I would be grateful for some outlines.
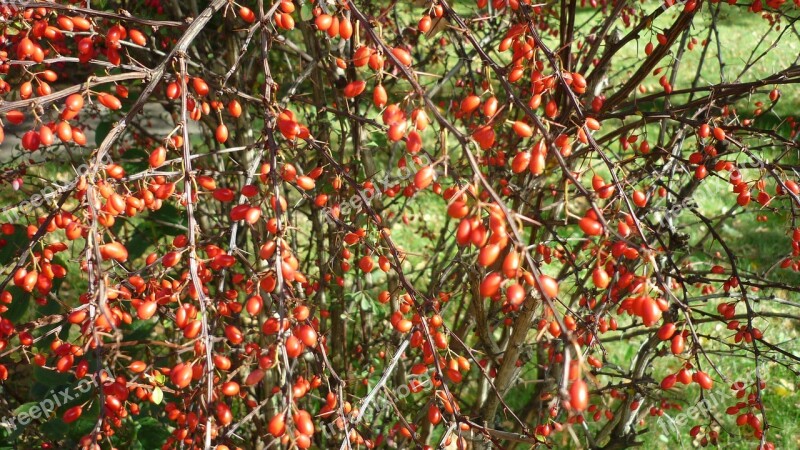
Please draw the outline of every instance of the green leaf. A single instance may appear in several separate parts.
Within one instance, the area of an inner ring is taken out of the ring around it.
[[[165,424],[152,417],[143,417],[136,422],[141,426],[137,434],[138,439],[143,448],[148,449],[154,449],[161,448],[166,441],[170,434],[170,433]]]
[[[125,334],[125,340],[130,341],[135,341],[145,339],[150,337],[152,331],[155,326],[158,322],[151,320],[138,320],[131,323],[129,327],[131,331]]]
[[[7,289],[12,295],[12,301],[7,310],[2,316],[14,323],[20,322],[28,310],[31,300],[31,295],[14,286]]]
[[[370,298],[365,291],[358,291],[356,292],[349,292],[344,295],[345,300],[346,304],[357,303],[362,310],[372,310],[374,305]]]
[[[113,123],[109,121],[101,121],[97,126],[95,132],[95,142],[98,147],[107,136],[113,127]]]
[[[14,410],[14,415],[20,415],[20,414],[29,412],[34,406],[38,405],[38,403],[36,402],[29,402],[21,405]]]
[[[149,168],[149,155],[142,149],[134,148],[136,149],[130,149],[124,152],[120,159],[119,163],[122,166],[126,173],[135,173],[143,171]]]
[[[372,311],[374,306],[373,302],[370,299],[365,293],[361,298],[360,302],[360,306],[362,310],[368,311]]]
[[[60,417],[52,419],[41,425],[38,429],[48,438],[55,441],[63,441],[66,435],[73,441],[77,441],[85,435],[91,432],[97,422],[99,412],[99,408],[94,404],[89,410],[85,408],[80,418],[69,424],[65,424]],[[66,445],[60,448],[73,448],[73,445]]]
[[[6,245],[0,248],[0,261],[3,261],[3,264],[9,264],[14,256],[22,249],[26,248],[29,242],[25,228],[20,225],[14,225],[14,233],[10,235],[3,235],[3,237],[6,241]],[[5,217],[13,217],[11,211],[6,214],[0,212],[0,221],[7,221]],[[20,211],[15,211],[21,216]]]
[[[164,203],[161,208],[156,211],[151,212],[148,217],[151,222],[156,221],[155,225],[158,227],[158,231],[174,236],[183,233],[184,229],[174,226],[170,226],[171,224],[178,225],[184,225],[186,221],[183,211],[179,210],[173,205],[168,203]]]
[[[72,326],[72,324],[67,321],[66,321],[58,335],[59,339],[63,340],[61,341],[65,341],[68,339],[70,330]],[[53,325],[56,326],[58,325]]]
[[[156,233],[149,233],[148,231],[155,229],[150,222],[144,222],[137,225],[136,229],[126,245],[129,253],[129,259],[134,260],[138,258],[142,255],[151,247],[150,236]]]
[[[69,336],[68,332],[71,324],[67,321],[64,326],[68,331],[63,336],[58,334],[64,332],[63,328],[59,333],[49,333],[55,328],[61,325],[57,324],[53,324],[43,327],[39,330],[37,330],[40,334],[40,339],[34,343],[33,347],[44,352],[46,354],[51,351],[50,346],[53,341],[57,338],[64,340]]]
[[[45,305],[37,305],[37,317],[42,317],[60,313],[62,310],[60,305],[56,302],[49,298],[48,301]],[[57,295],[56,282],[59,288],[63,282],[63,279],[56,279],[54,283],[53,293]]]
[[[301,7],[300,14],[301,20],[305,22],[310,20],[314,17],[313,12],[314,5],[310,2],[303,2]]]
[[[184,212],[178,209],[171,204],[164,203],[158,211],[150,211],[146,216],[142,215],[142,221],[136,224],[135,230],[128,241],[127,246],[130,260],[134,260],[142,255],[146,252],[161,239],[167,236],[176,236],[185,232],[182,227],[185,223]]]
[[[163,391],[159,388],[161,387],[155,387],[153,391],[152,390],[151,399],[152,403],[156,404],[156,405],[160,404],[163,399]]]
[[[59,373],[53,370],[50,370],[37,366],[33,369],[33,379],[49,387],[64,386],[70,385],[73,378],[75,378],[70,374]]]

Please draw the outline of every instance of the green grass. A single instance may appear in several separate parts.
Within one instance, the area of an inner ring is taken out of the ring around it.
[[[716,23],[718,34],[711,30],[712,21],[706,5],[695,17],[692,35],[699,41],[692,51],[686,50],[681,57],[674,89],[690,88],[697,74],[703,49],[702,41],[709,38],[707,53],[697,83],[698,87],[734,81],[742,74],[740,81],[746,82],[762,79],[789,67],[795,63],[800,47],[800,41],[794,38],[791,30],[779,40],[774,48],[769,48],[784,30],[770,29],[769,23],[757,15],[745,12],[742,8],[732,8],[725,5],[720,10]],[[631,41],[619,52],[618,61],[638,61],[645,57],[644,48],[648,42],[657,43],[656,34],[668,28],[674,21],[679,8],[672,8],[657,19],[649,30],[645,30],[638,40]],[[776,116],[783,117],[795,113],[795,106],[792,101],[800,91],[795,84],[780,87],[784,95],[784,101],[779,101],[774,110]],[[670,78],[672,66],[678,55],[674,53],[664,59],[660,66],[666,70],[661,74],[649,77],[644,84],[650,93],[660,88],[658,78],[665,73]],[[612,78],[623,81],[633,72],[616,68],[617,72],[612,72]],[[592,16],[592,9],[579,11],[576,23],[583,23]],[[656,2],[649,1],[642,7],[648,13],[654,9]],[[763,96],[753,96],[752,101],[769,101]],[[753,65],[742,73],[749,62]],[[619,28],[624,35],[627,31],[623,28]],[[766,86],[767,92],[773,86]],[[724,65],[720,68],[720,59]],[[672,49],[677,52],[677,45]],[[756,109],[751,105],[750,110]]]
[[[724,66],[720,71],[717,44],[712,40],[696,86],[705,86],[736,80],[753,54],[760,55],[771,45],[778,34],[773,30],[763,44],[758,42],[770,26],[756,15],[723,7],[717,23]],[[746,212],[736,206],[736,214],[719,228],[720,234],[742,259],[737,262],[741,270],[763,273],[791,249],[790,238],[775,223],[786,223],[787,217],[759,210],[751,205]],[[796,448],[798,444],[800,405],[797,377],[790,371],[776,363],[767,363],[760,367],[768,384],[765,394],[765,403],[771,428],[769,435],[778,448]],[[800,41],[787,36],[749,68],[739,79],[746,82],[762,79],[792,65],[800,49]],[[731,390],[719,382],[713,391],[722,401],[711,409],[723,425],[720,435],[721,448],[742,449],[754,448],[757,442],[750,436],[742,436],[732,417],[725,415],[725,408],[737,402],[730,397]],[[735,196],[726,180],[710,178],[704,181],[695,197],[700,211],[709,217],[720,216],[735,206]],[[708,423],[701,419],[682,422],[676,426],[650,425],[651,432],[643,436],[644,448],[691,448],[695,446],[687,432],[695,424]],[[776,127],[788,116],[796,114],[796,100],[800,91],[796,86],[779,86],[783,96],[770,112],[758,118],[754,125],[767,129]],[[798,324],[782,319],[761,319],[757,325],[765,330],[765,340],[780,344],[797,354]],[[693,51],[684,51],[673,89],[691,88],[697,73],[702,49],[698,44]],[[716,358],[715,362],[722,373],[734,380],[736,375],[753,372],[753,362],[751,356],[743,358]],[[661,418],[667,424],[686,416],[687,410],[700,395],[696,388],[677,392],[676,399],[683,403],[684,411],[666,411],[673,421]],[[644,45],[656,36],[645,33],[639,41],[632,42],[623,49],[621,60],[644,57]],[[765,86],[756,94],[739,102],[736,108],[749,115],[755,110],[757,100],[769,104],[766,94],[774,86]],[[622,361],[636,342],[609,343],[610,360]],[[705,11],[697,16],[693,34],[701,40],[708,35],[709,14]],[[656,32],[674,20],[674,14],[667,13],[653,24]],[[658,75],[649,77],[644,84],[650,94],[659,88]],[[781,273],[784,282],[796,285],[800,280],[796,273]],[[700,227],[689,227],[692,242],[696,242],[704,233]],[[722,252],[722,248],[709,238],[706,253]],[[624,81],[632,72],[624,71],[612,75],[612,81]],[[773,224],[756,222],[756,215],[764,212]],[[679,216],[678,221],[696,221],[688,211]],[[653,373],[664,373],[674,369],[657,364]],[[591,11],[582,11],[578,23],[590,16]],[[686,96],[671,99],[674,105],[686,101]],[[776,311],[775,305],[762,305],[764,311]],[[718,335],[732,335],[725,329],[714,331]],[[650,12],[652,2],[644,9]],[[790,160],[796,160],[796,155],[789,155]],[[697,255],[699,259],[707,259],[705,255]]]
[[[716,34],[712,34],[704,64],[700,67],[702,45],[682,54],[674,89],[691,88],[697,77],[696,86],[703,87],[739,79],[744,82],[760,80],[793,65],[800,49],[800,41],[785,35],[776,46],[767,51],[780,31],[769,32],[764,42],[760,42],[770,25],[758,16],[724,5],[718,17],[717,28],[720,41],[717,47]],[[711,218],[720,217],[734,207],[734,217],[725,221],[718,231],[741,258],[737,263],[741,271],[762,274],[775,264],[791,248],[790,237],[774,223],[786,223],[786,216],[759,209],[755,202],[746,211],[736,205],[736,197],[727,180],[708,177],[695,196],[699,211]],[[770,426],[769,438],[780,448],[797,448],[800,431],[800,397],[797,378],[791,371],[773,362],[761,364],[762,375],[769,383],[764,395]],[[700,394],[697,388],[675,389],[670,395],[683,410],[669,409],[659,421],[648,422],[650,432],[641,437],[645,448],[691,448],[696,447],[688,433],[694,424],[706,424],[709,420],[688,415]],[[716,384],[713,394],[720,400],[711,407],[714,417],[720,420],[720,448],[753,449],[757,442],[750,436],[743,435],[725,409],[736,402],[727,383],[715,375]],[[779,127],[787,117],[796,113],[795,99],[800,98],[800,88],[780,85],[782,97],[769,112],[757,118],[754,125],[764,129],[776,128],[785,135],[787,127]],[[797,324],[781,319],[760,319],[757,324],[764,332],[767,341],[781,344],[796,354],[799,350]],[[676,13],[671,11],[664,14],[638,39],[623,48],[616,60],[634,62],[645,57],[644,46],[675,19]],[[403,243],[416,267],[426,258],[431,242],[419,237],[415,228],[397,223],[393,231],[397,241]],[[713,358],[718,370],[733,382],[736,376],[753,372],[752,356],[743,354],[743,358]],[[635,341],[607,342],[610,360],[626,368],[640,342]],[[769,107],[767,93],[775,86],[763,86],[755,95],[741,100],[736,106],[742,114],[751,115],[759,100]],[[677,218],[678,222],[691,224],[686,228],[693,243],[705,236],[704,226],[691,225],[698,220],[686,211]],[[695,20],[692,34],[700,41],[708,37],[711,23],[706,8]],[[422,197],[417,204],[425,211],[422,216],[428,226],[443,220],[435,214],[437,205],[428,205],[427,197]],[[658,359],[653,372],[656,376],[677,370],[675,358]],[[690,259],[708,261],[708,255],[723,251],[720,245],[707,237],[704,254],[690,255]],[[658,76],[649,76],[643,83],[649,95],[659,89]],[[624,81],[633,73],[627,69],[611,73],[612,84]],[[521,392],[507,399],[513,407],[526,405],[525,393]],[[785,271],[780,273],[785,283],[800,284],[800,276]],[[576,23],[580,24],[591,19],[594,10],[580,10]],[[676,55],[670,55],[661,66],[669,78]],[[704,331],[721,336],[733,335],[728,330],[711,328]],[[672,105],[688,101],[688,95],[671,97]],[[775,305],[761,304],[759,310],[777,312]],[[757,214],[765,214],[771,222],[761,223],[756,221]],[[642,6],[646,12],[652,11],[656,3],[648,1]],[[557,442],[557,448],[570,447],[571,441]],[[717,302],[712,302],[705,310],[714,313]],[[444,63],[449,69],[457,60],[453,57]],[[650,105],[652,111],[664,107],[661,102]],[[753,54],[759,58],[743,73],[743,69],[754,60]],[[648,127],[648,133],[657,133],[657,126]],[[717,261],[728,267],[724,258]],[[411,217],[420,212],[412,209]],[[789,155],[789,159],[796,160],[796,155]],[[475,60],[472,68],[480,66]],[[551,47],[558,43],[550,40]],[[720,67],[719,58],[725,63]]]
[[[724,70],[720,71],[715,40],[711,42],[698,84],[704,86],[732,80],[738,75],[754,51],[758,54],[765,51],[777,34],[773,32],[764,44],[758,42],[768,28],[768,23],[755,15],[724,5],[718,25]],[[414,277],[419,270],[428,270],[437,236],[446,224],[443,200],[434,194],[417,195],[404,211],[410,221],[407,226],[402,219],[394,221],[391,230],[393,238],[407,255],[406,269]],[[745,271],[760,272],[766,271],[789,247],[789,237],[769,223],[763,224],[755,221],[756,211],[752,206],[750,210],[727,221],[720,228],[720,233],[744,258],[738,263]],[[797,448],[800,431],[800,397],[797,378],[788,370],[774,363],[765,363],[762,367],[769,384],[765,394],[765,400],[771,426],[770,437],[781,448]],[[800,51],[800,41],[788,35],[741,77],[744,82],[763,78],[791,65]],[[696,198],[701,212],[711,217],[724,214],[736,201],[727,181],[710,178],[705,181]],[[655,422],[651,422],[650,433],[643,436],[644,448],[693,448],[688,432],[695,422],[664,430]],[[793,353],[799,353],[797,324],[781,319],[760,320],[767,341],[778,343]],[[759,126],[772,128],[797,111],[795,99],[800,98],[798,86],[784,86],[782,98],[771,112],[755,121]],[[739,430],[724,413],[725,407],[732,403],[729,396],[713,409],[731,435],[721,431],[721,447],[735,449],[754,448],[753,439],[739,434]],[[653,28],[621,51],[618,61],[636,61],[644,57],[644,45],[675,18],[674,12],[668,12],[653,24]],[[684,52],[674,89],[690,87],[697,73],[702,48],[698,44],[694,50]],[[608,341],[609,360],[623,366],[629,364],[640,341]],[[752,358],[714,358],[720,371],[735,381],[736,376],[753,370]],[[685,412],[700,395],[695,388],[677,390],[672,394],[676,402],[681,402]],[[696,19],[693,34],[701,40],[708,35],[708,14],[705,8]],[[766,95],[771,86],[737,105],[741,111],[754,111],[756,100],[768,103]],[[676,368],[674,358],[658,359],[653,372],[660,375]],[[418,13],[421,8],[401,2],[396,6],[401,15]],[[64,171],[46,166],[40,170],[42,177],[48,180]],[[522,407],[527,401],[526,395],[516,395],[508,399],[512,407]],[[658,89],[658,76],[648,77],[644,84],[650,93]],[[580,10],[577,20],[578,25],[592,18],[594,10]],[[623,82],[631,73],[624,70],[612,73],[612,82]],[[719,398],[731,391],[717,378],[715,392]],[[457,54],[442,62],[443,73],[457,62]],[[22,200],[22,194],[3,193],[3,201]],[[800,276],[786,273],[785,283],[800,284]],[[171,237],[161,228],[148,229],[148,235],[160,232],[164,242]],[[404,203],[403,198],[390,199],[383,196],[384,203],[395,202],[397,212]],[[693,242],[702,237],[702,229],[696,227],[689,232]],[[377,270],[371,276],[375,285],[381,285],[383,275]],[[722,250],[708,239],[706,254]],[[676,421],[683,413],[670,409],[666,414]],[[642,8],[649,13],[655,6],[655,2],[647,1]],[[677,220],[691,223],[691,214],[683,213]],[[419,288],[423,290],[430,279],[421,276]],[[437,78],[423,79],[425,86],[433,86]],[[425,136],[426,142],[437,142],[432,132]],[[557,449],[572,445],[566,441],[557,443]],[[440,96],[445,99],[452,91],[445,89]],[[672,103],[679,103],[686,98],[675,96]],[[769,305],[758,305],[765,310],[776,311]],[[720,335],[731,334],[726,330],[713,330]],[[786,219],[770,215],[772,222]],[[472,64],[474,70],[481,66],[475,59]],[[377,155],[385,147],[379,146],[375,157],[386,157]],[[382,158],[378,166],[388,167]],[[705,259],[707,255],[696,255],[697,259]],[[669,70],[669,58],[663,66]],[[654,103],[653,108],[664,107]]]

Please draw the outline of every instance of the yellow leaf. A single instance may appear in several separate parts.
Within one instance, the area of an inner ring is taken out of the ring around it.
[[[780,397],[785,397],[791,394],[791,393],[788,389],[783,386],[778,385],[774,390],[776,394]]]

